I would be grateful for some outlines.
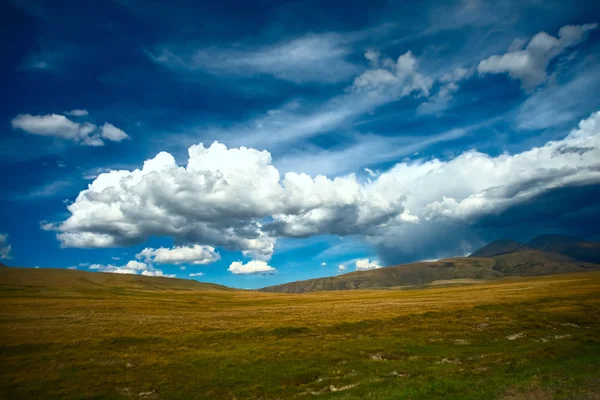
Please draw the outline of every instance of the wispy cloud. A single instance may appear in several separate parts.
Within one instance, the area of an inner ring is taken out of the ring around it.
[[[176,46],[163,46],[152,52],[147,52],[148,56],[155,62],[170,68],[192,71],[200,70],[214,75],[221,76],[247,77],[261,75],[269,75],[279,79],[300,83],[311,82],[333,83],[346,80],[354,76],[360,68],[346,59],[349,54],[348,41],[344,36],[334,33],[323,34],[311,34],[297,38],[268,45],[252,46],[243,46],[239,44],[230,48],[216,47],[209,47],[197,49],[187,49]]]

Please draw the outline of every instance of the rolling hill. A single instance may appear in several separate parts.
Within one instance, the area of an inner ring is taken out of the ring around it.
[[[102,289],[145,290],[173,290],[200,291],[235,290],[224,286],[208,283],[204,283],[193,280],[125,274],[120,274],[60,269],[54,269],[14,268],[6,267],[0,269],[0,290],[32,289],[55,290],[63,290],[68,289],[77,291],[81,290]]]
[[[433,262],[422,262],[388,267],[374,270],[353,272],[337,276],[313,279],[266,287],[260,290],[268,292],[301,293],[317,291],[403,287],[417,287],[430,284],[460,282],[475,280],[485,280],[508,276],[532,276],[600,270],[600,244],[586,241],[576,238],[557,235],[543,235],[535,238],[526,245],[510,240],[497,240],[483,247],[467,257],[446,259]]]

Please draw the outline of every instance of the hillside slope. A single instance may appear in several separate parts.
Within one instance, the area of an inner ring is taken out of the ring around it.
[[[482,258],[453,258],[431,262],[422,262],[383,268],[373,270],[353,272],[333,277],[328,277],[287,283],[264,288],[260,291],[291,293],[302,293],[316,291],[381,288],[422,285],[441,280],[462,279],[488,279],[505,275],[504,273],[493,270],[494,260]]]
[[[71,289],[78,290],[103,289],[150,290],[189,290],[193,291],[222,290],[235,290],[224,286],[182,279],[124,274],[120,274],[60,269],[49,269],[17,268],[7,267],[0,269],[0,290],[31,289],[42,289],[46,290],[59,289]]]
[[[524,244],[511,240],[503,239],[492,242],[469,255],[469,257],[491,257],[497,255],[513,252],[524,248],[526,246]]]
[[[388,267],[374,270],[354,272],[332,277],[320,278],[266,287],[260,290],[267,292],[302,293],[318,291],[383,288],[426,285],[436,281],[443,281],[463,279],[484,280],[507,276],[533,276],[596,270],[600,270],[600,264],[587,263],[561,254],[543,252],[532,249],[525,248],[518,251],[485,258],[468,257],[446,259],[433,262],[424,262]]]
[[[564,235],[548,234],[538,236],[527,243],[528,247],[542,251],[558,253],[587,262],[600,263],[600,243],[592,242],[575,237]]]

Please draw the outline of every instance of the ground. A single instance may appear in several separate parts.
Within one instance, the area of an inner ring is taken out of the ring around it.
[[[82,287],[0,285],[0,398],[7,399],[284,399],[288,398],[365,399],[600,399],[600,273],[594,272],[529,278],[505,278],[492,282],[417,290],[341,291],[298,295],[222,290],[176,290],[110,286]]]

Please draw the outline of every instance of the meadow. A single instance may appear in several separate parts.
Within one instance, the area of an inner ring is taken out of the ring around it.
[[[591,272],[528,278],[503,278],[495,281],[458,286],[438,286],[417,290],[362,290],[310,293],[301,295],[188,287],[170,288],[168,284],[155,288],[116,282],[99,284],[0,284],[0,399],[305,399],[600,399],[600,272]]]

